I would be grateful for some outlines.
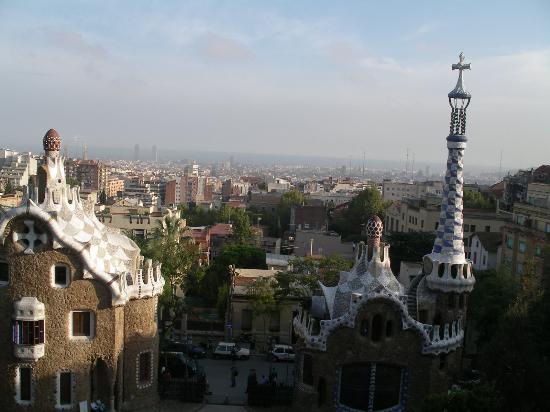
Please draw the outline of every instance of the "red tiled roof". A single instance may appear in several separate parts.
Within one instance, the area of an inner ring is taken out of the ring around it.
[[[219,236],[229,236],[233,234],[232,224],[219,223],[217,224],[216,224],[210,228],[210,235]]]

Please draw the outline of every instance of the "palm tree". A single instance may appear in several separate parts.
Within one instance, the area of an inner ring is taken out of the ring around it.
[[[162,264],[162,273],[170,287],[171,298],[174,299],[176,287],[181,286],[186,275],[198,262],[199,252],[198,247],[191,238],[184,236],[184,220],[176,216],[166,216],[159,224],[155,231],[148,248],[154,258]]]

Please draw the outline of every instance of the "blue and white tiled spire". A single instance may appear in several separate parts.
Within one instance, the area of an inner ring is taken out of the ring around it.
[[[447,138],[448,157],[438,229],[432,252],[424,258],[424,272],[427,276],[426,280],[429,287],[443,291],[453,292],[471,291],[475,282],[471,269],[471,263],[465,258],[463,236],[463,158],[467,140],[466,133],[466,110],[472,97],[466,90],[463,79],[463,70],[470,69],[470,64],[465,64],[463,55],[461,52],[459,63],[451,65],[453,70],[459,70],[459,76],[456,86],[448,95],[449,103],[452,109],[451,113],[450,132]]]

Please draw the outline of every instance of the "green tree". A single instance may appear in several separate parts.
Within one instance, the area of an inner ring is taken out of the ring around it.
[[[241,268],[251,268],[266,269],[265,256],[265,251],[248,244],[230,243],[225,245],[220,252],[220,255],[206,268],[202,268],[191,272],[190,276],[186,277],[185,284],[186,291],[190,296],[202,298],[206,304],[220,307],[221,301],[220,293],[224,293],[223,287],[228,286],[231,280],[230,266]]]
[[[102,190],[99,196],[99,203],[105,205],[107,202],[107,196],[105,191],[103,190]]]
[[[350,201],[347,209],[334,219],[331,223],[331,227],[340,234],[344,239],[355,240],[360,240],[362,229],[372,215],[378,215],[384,222],[385,213],[389,203],[384,201],[379,191],[374,188],[366,188]]]
[[[421,261],[423,256],[431,252],[435,238],[434,233],[424,232],[392,232],[385,237],[390,246],[390,254],[392,271],[397,275],[400,271],[400,266],[402,261],[417,262]]]
[[[66,179],[66,183],[71,187],[79,187],[80,185],[80,183],[77,179],[73,177],[67,177]]]
[[[217,212],[213,210],[206,210],[199,207],[195,207],[191,209],[188,208],[183,205],[179,205],[178,210],[180,211],[181,217],[186,219],[187,226],[209,226],[214,225],[217,221]]]
[[[278,310],[278,301],[276,295],[276,283],[273,278],[259,277],[248,287],[247,294],[251,304],[252,312],[254,317],[260,317],[263,321],[263,331],[264,339],[267,335],[267,323],[270,319]]]
[[[493,270],[475,273],[476,283],[473,291],[468,298],[468,320],[472,321],[478,336],[476,344],[482,348],[487,344],[494,335],[498,328],[499,324],[516,297],[518,293],[520,285],[517,279],[513,277],[509,269],[502,265],[498,270]]]
[[[340,271],[349,271],[352,266],[352,262],[338,255],[334,255],[319,259],[311,257],[295,258],[290,261],[290,269],[280,272],[275,275],[277,282],[277,295],[281,297],[287,297],[289,296],[305,298],[320,290],[319,281],[328,286],[333,286],[338,283]]]
[[[4,193],[9,194],[13,193],[15,189],[11,183],[11,182],[8,181],[4,186]]]
[[[232,208],[226,205],[224,205],[220,210],[218,217],[218,222],[231,223],[233,228],[233,238],[239,243],[244,243],[252,241],[252,228],[249,216],[243,208]]]
[[[482,369],[486,372],[489,379],[495,383],[505,400],[503,411],[537,411],[547,410],[550,385],[548,374],[550,367],[550,298],[548,289],[541,288],[545,283],[532,270],[531,265],[526,265],[526,272],[522,275],[518,295],[499,321],[494,334],[482,347],[479,356]]]
[[[502,404],[500,395],[493,386],[486,384],[481,385],[476,385],[469,388],[459,388],[455,387],[447,392],[428,396],[424,401],[420,412],[498,412],[502,411]]]
[[[305,199],[303,194],[296,189],[292,189],[292,190],[285,192],[281,197],[279,205],[277,209],[278,224],[282,231],[287,230],[290,223],[291,207],[294,205],[300,205],[305,204]]]
[[[267,269],[266,260],[266,255],[265,251],[249,244],[230,243],[225,245],[220,252],[220,254],[216,260],[215,264],[223,266],[226,268],[231,265],[237,268],[248,268]]]
[[[186,276],[192,268],[198,264],[199,251],[198,245],[194,244],[193,240],[183,236],[184,225],[182,219],[175,217],[166,217],[163,221],[159,222],[159,227],[155,230],[153,238],[147,244],[147,253],[154,259],[162,264],[162,272],[167,284],[166,290],[169,296],[173,298],[177,286],[182,286]]]
[[[478,209],[491,210],[495,210],[496,206],[494,200],[485,196],[481,192],[474,190],[464,190],[464,207],[467,208]]]

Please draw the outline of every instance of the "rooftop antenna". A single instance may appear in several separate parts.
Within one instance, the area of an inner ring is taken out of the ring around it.
[[[502,176],[502,158],[503,152],[501,148],[500,152],[499,163],[499,180]]]
[[[409,165],[409,150],[411,149],[407,148],[406,151],[406,168],[405,173],[406,177],[408,175]]]
[[[415,152],[413,152],[412,155],[412,159],[411,176],[411,181],[414,181],[414,172],[415,156]]]

